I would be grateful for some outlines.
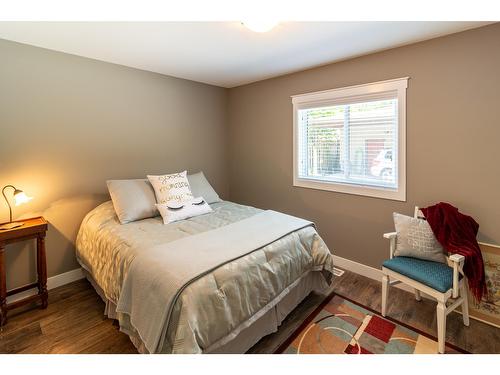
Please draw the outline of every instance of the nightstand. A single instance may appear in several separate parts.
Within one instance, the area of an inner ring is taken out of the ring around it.
[[[16,308],[36,300],[40,299],[42,303],[42,308],[46,308],[48,304],[47,279],[45,241],[46,232],[48,227],[48,223],[42,216],[19,221],[24,223],[22,226],[11,229],[0,231],[0,327],[6,323],[8,311]],[[38,281],[12,290],[7,292],[6,287],[6,271],[4,253],[6,250],[6,245],[17,242],[32,239],[36,239],[37,243],[37,269]],[[36,294],[11,303],[6,302],[7,297],[13,295],[26,291],[34,288],[38,288],[38,293]]]

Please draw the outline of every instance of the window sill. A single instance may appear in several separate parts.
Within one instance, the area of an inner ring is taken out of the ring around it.
[[[400,201],[406,201],[406,193],[405,189],[399,188],[398,190],[387,188],[379,187],[361,186],[349,184],[344,184],[335,182],[321,181],[312,179],[294,178],[293,186],[298,187],[343,193],[371,197]]]

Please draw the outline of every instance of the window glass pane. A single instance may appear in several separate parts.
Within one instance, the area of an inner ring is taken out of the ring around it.
[[[344,154],[344,130],[343,125],[344,111],[344,107],[329,107],[327,108],[307,110],[307,175],[316,177],[325,176],[343,175],[345,159]]]
[[[397,152],[397,99],[384,99],[348,104],[325,106],[299,110],[299,177],[353,184],[397,188],[397,169],[395,164]]]
[[[387,184],[391,186],[395,186],[396,178],[395,167],[390,157],[395,146],[396,126],[397,117],[396,114],[396,106],[397,100],[386,100],[355,104],[350,106],[350,117],[349,124],[350,130],[349,145],[351,171],[350,176],[353,179],[358,179],[370,184]]]

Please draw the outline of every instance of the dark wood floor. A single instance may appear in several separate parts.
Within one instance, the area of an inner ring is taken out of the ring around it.
[[[49,294],[49,307],[45,310],[27,307],[11,312],[6,326],[0,328],[0,353],[137,353],[126,335],[120,332],[115,322],[104,317],[104,304],[86,280],[82,280],[51,290]],[[470,352],[477,353],[500,353],[500,329],[472,320],[469,327],[463,327],[461,315],[453,313],[448,316],[447,341]],[[412,294],[391,287],[388,314],[392,317],[417,328],[434,336],[436,331],[435,303],[425,299],[420,302],[415,301]],[[380,302],[381,286],[378,282],[347,271],[343,276],[336,278],[333,288],[334,291],[380,312]],[[287,318],[277,332],[264,338],[251,349],[249,353],[272,353],[301,323],[323,300],[324,296],[310,294]]]

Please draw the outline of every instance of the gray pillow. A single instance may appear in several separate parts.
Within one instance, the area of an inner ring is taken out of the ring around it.
[[[394,254],[396,256],[404,256],[411,257],[438,262],[446,263],[446,257],[443,249],[435,237],[429,225],[426,220],[412,217],[396,213],[393,213],[395,228],[397,233],[396,248]]]
[[[133,179],[131,180],[108,180],[107,185],[113,204],[116,213],[121,224],[153,217],[159,215],[156,205],[156,197],[152,186],[147,179]]]
[[[116,213],[121,224],[124,224],[135,221],[158,216],[159,212],[156,207],[156,198],[154,190],[148,179],[131,179],[127,180],[108,180],[107,185],[113,204]],[[187,177],[194,197],[203,197],[208,204],[220,202],[221,200],[218,195],[207,180],[202,171],[188,176]]]
[[[190,185],[191,191],[194,197],[203,197],[205,201],[209,204],[220,202],[221,200],[216,192],[207,180],[202,171],[188,176],[187,177]]]

